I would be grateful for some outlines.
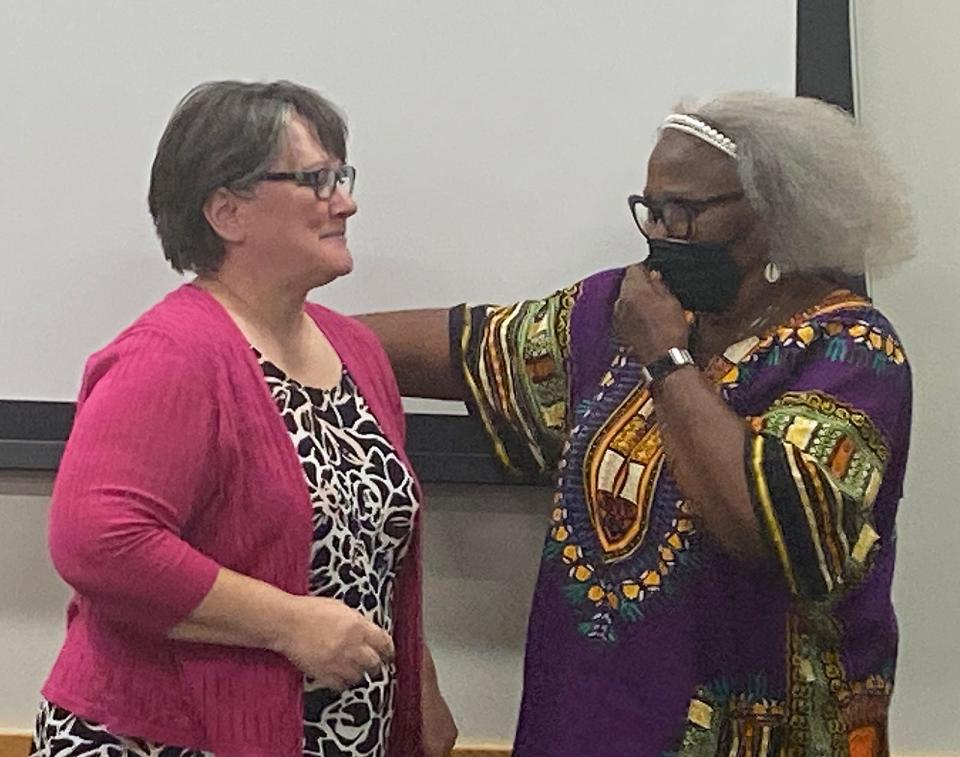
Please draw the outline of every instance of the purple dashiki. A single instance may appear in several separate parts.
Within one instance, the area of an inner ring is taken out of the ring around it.
[[[603,272],[545,299],[503,307],[461,307],[451,311],[451,341],[473,396],[473,410],[483,421],[503,462],[520,471],[560,474],[529,623],[523,700],[515,746],[515,757],[782,755],[884,755],[889,752],[886,725],[897,652],[897,629],[890,593],[895,551],[895,519],[908,451],[911,407],[911,374],[901,345],[889,322],[865,299],[844,290],[777,329],[732,346],[706,370],[727,403],[752,429],[743,459],[758,522],[774,558],[767,567],[744,563],[702,531],[668,470],[650,395],[641,388],[637,363],[611,344],[610,320],[623,269]]]

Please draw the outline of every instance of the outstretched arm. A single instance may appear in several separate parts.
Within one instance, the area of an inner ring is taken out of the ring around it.
[[[358,319],[376,333],[389,357],[401,392],[403,396],[439,399],[465,400],[467,393],[462,376],[452,366],[449,343],[449,311],[445,309],[419,309],[358,315]]]
[[[573,288],[555,292],[544,299],[524,301],[505,306],[483,305],[365,314],[357,318],[376,333],[390,359],[402,396],[463,400],[487,430],[497,456],[510,471],[531,475],[542,475],[554,471],[566,433],[569,390],[567,374],[569,328],[567,324],[576,298]]]

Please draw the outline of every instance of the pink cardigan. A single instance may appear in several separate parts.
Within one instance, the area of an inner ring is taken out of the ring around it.
[[[221,565],[299,595],[307,592],[312,509],[302,469],[251,348],[224,309],[207,292],[188,284],[171,293],[87,362],[75,423],[55,483],[50,520],[50,550],[57,571],[77,591],[68,608],[66,640],[42,692],[47,699],[117,733],[173,745],[213,751],[220,757],[300,757],[302,732],[302,679],[297,669],[273,652],[168,640],[164,633],[190,613],[209,590]],[[420,520],[402,567],[396,593],[397,695],[389,757],[415,757],[420,754],[420,665],[421,661]],[[394,377],[381,346],[366,326],[316,305],[307,310],[333,344],[392,444],[404,458],[404,418]]]

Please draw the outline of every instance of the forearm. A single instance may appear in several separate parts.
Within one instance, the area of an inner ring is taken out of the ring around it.
[[[321,597],[292,595],[264,582],[221,568],[211,589],[195,609],[167,634],[175,640],[271,650],[278,653],[322,687],[342,690],[359,682],[365,675],[379,670],[394,658],[394,645],[388,633],[339,600]]]
[[[457,741],[458,731],[452,714],[440,691],[435,666],[428,646],[424,642],[421,675],[421,702],[423,722],[424,757],[447,757]]]
[[[402,395],[407,396],[440,399],[463,400],[467,394],[461,375],[452,367],[449,343],[448,310],[444,309],[424,309],[367,314],[356,316],[377,334],[389,357]]]
[[[280,641],[290,622],[296,597],[274,586],[221,567],[212,587],[200,603],[188,616],[169,631],[167,636],[177,640],[280,651]]]
[[[437,687],[438,683],[437,673],[434,661],[429,647],[425,641],[422,648],[422,655],[421,678],[423,686]]]
[[[731,411],[700,371],[692,368],[683,368],[670,375],[656,386],[654,392],[657,413],[669,465],[682,491],[692,501],[703,526],[729,551],[755,558],[766,554],[753,509],[743,462],[744,446],[747,440],[748,431],[743,419]]]

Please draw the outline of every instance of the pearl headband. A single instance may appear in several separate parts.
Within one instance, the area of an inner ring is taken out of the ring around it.
[[[681,131],[697,138],[723,152],[732,158],[737,159],[737,147],[735,142],[724,134],[703,121],[691,115],[674,113],[668,116],[664,121],[661,128]]]

